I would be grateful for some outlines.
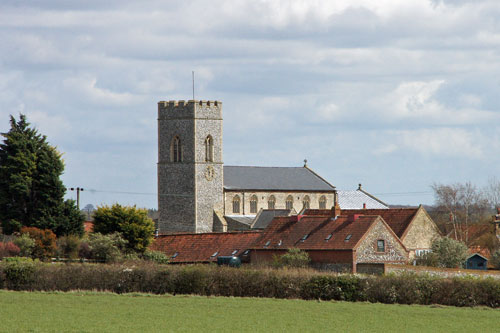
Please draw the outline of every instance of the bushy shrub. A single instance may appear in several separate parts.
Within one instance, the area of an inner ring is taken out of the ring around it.
[[[87,240],[85,241],[81,241],[79,245],[78,252],[78,254],[79,258],[84,259],[91,259],[92,255],[92,252]]]
[[[20,230],[22,234],[28,234],[35,242],[32,255],[34,258],[38,258],[43,260],[50,258],[55,254],[57,249],[56,240],[56,235],[52,231],[48,229],[42,230],[35,227],[24,227]]]
[[[169,257],[162,252],[159,251],[147,250],[143,253],[142,258],[145,260],[154,262],[160,264],[168,264],[169,262]]]
[[[79,253],[80,239],[78,236],[72,235],[64,236],[57,239],[57,243],[58,253],[59,257],[63,257],[71,259],[75,259],[79,257]]]
[[[435,240],[432,244],[431,248],[432,250],[431,256],[435,256],[435,261],[437,261],[437,266],[439,267],[454,268],[463,267],[465,263],[467,256],[468,250],[467,246],[463,243],[455,240],[448,237],[444,237]]]
[[[275,256],[274,259],[273,265],[276,267],[303,268],[308,266],[311,260],[307,252],[301,250],[297,248],[290,248],[286,254],[279,256]]]
[[[500,269],[500,249],[496,251],[492,254],[492,257],[490,262],[496,269]]]
[[[19,255],[25,257],[29,257],[32,255],[34,247],[35,247],[35,240],[31,238],[28,234],[22,234],[22,235],[18,237],[12,242],[19,247],[20,251]]]
[[[117,262],[123,258],[122,252],[126,245],[126,241],[122,238],[120,233],[115,233],[107,235],[103,235],[99,233],[91,233],[88,237],[88,244],[90,248],[91,252],[91,258],[99,261],[108,263],[111,262]]]
[[[15,243],[10,242],[4,243],[0,242],[0,259],[4,258],[5,257],[14,257],[19,255],[20,251],[19,247],[14,244]]]
[[[126,246],[129,251],[143,253],[152,242],[154,235],[154,221],[148,217],[146,209],[139,209],[134,206],[122,206],[115,203],[112,207],[106,206],[98,207],[94,214],[94,232],[105,234],[119,232],[127,242]]]
[[[9,289],[16,290],[30,290],[35,281],[35,262],[30,258],[15,257],[11,258],[5,258],[2,264],[2,268],[5,279],[4,285]]]

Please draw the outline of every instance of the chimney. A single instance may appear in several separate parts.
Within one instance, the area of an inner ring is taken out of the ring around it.
[[[360,182],[358,185],[358,190],[362,190],[362,185]]]
[[[363,209],[366,209],[366,203],[363,203]]]
[[[334,206],[332,207],[333,217],[337,217],[337,216],[341,215],[341,210],[338,201],[338,195],[336,191],[334,193]]]

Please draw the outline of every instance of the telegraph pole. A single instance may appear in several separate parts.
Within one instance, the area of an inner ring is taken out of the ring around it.
[[[74,191],[76,190],[77,194],[77,208],[80,209],[79,207],[80,191],[84,191],[84,189],[79,187],[74,188],[72,187],[73,188],[68,188],[69,190]]]

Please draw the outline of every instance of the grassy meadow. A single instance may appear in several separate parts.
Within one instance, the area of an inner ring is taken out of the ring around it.
[[[278,299],[186,296],[162,296],[139,294],[119,294],[88,292],[53,293],[0,291],[0,332],[131,332],[136,331],[151,332],[174,331],[298,331],[379,332],[471,332],[479,330],[483,332],[498,332],[500,325],[500,310],[487,308],[463,308],[436,306],[397,305],[339,302],[326,302]]]

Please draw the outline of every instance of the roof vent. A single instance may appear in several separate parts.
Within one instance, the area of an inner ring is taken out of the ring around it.
[[[180,253],[176,252],[171,256],[171,260],[172,259],[176,258],[179,254]]]
[[[345,239],[345,242],[347,242],[351,239],[352,235],[353,234],[348,234]]]
[[[300,241],[303,242],[309,237],[309,234],[305,234],[301,239]]]
[[[328,241],[332,238],[333,234],[334,233],[329,234],[325,239],[325,241]]]
[[[213,257],[214,257],[218,255],[219,251],[217,251],[210,256]]]

